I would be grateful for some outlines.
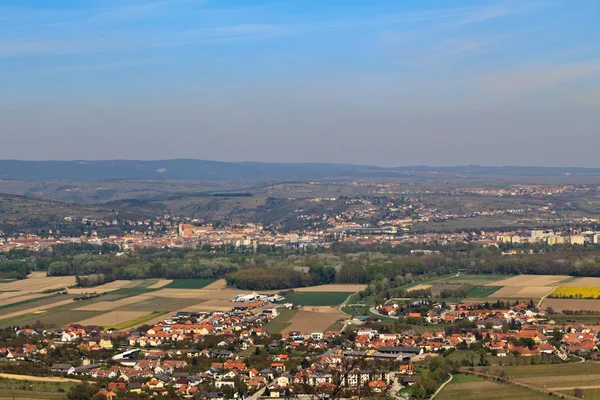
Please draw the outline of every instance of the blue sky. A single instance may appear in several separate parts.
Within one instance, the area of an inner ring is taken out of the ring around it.
[[[385,165],[547,165],[600,167],[597,155],[600,145],[600,2],[594,0],[548,1],[470,1],[338,0],[288,1],[146,0],[5,0],[0,3],[0,132],[0,158],[37,159],[144,159],[195,158],[225,160],[346,162]]]

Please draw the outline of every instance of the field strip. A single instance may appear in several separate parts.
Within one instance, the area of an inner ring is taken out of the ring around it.
[[[28,294],[20,293],[15,296],[11,297],[0,298],[0,306],[4,306],[9,305],[13,303],[16,303],[40,297],[40,295],[38,294]],[[14,293],[9,293],[14,295],[16,293],[12,292]]]
[[[20,375],[14,374],[0,373],[0,378],[37,382],[67,382],[80,383],[83,381],[67,378],[48,376],[38,376]]]
[[[95,303],[85,305],[76,309],[80,311],[110,311],[120,307],[144,301],[149,299],[150,297],[142,295],[137,296],[127,297],[119,300],[113,301],[102,301]]]
[[[560,387],[552,387],[548,388],[549,390],[558,391],[572,390],[578,388],[583,390],[588,389],[600,389],[600,385],[594,385],[588,386],[576,385],[578,386]]]
[[[149,314],[144,311],[112,311],[78,322],[78,323],[82,325],[86,325],[109,326],[116,326],[145,316]]]
[[[150,286],[148,286],[148,289],[158,289],[168,285],[169,284],[173,282],[173,280],[167,279],[159,279],[159,281],[154,284]]]
[[[358,292],[364,290],[367,286],[363,284],[329,284],[327,285],[312,286],[308,287],[294,288],[294,292],[353,292]]]
[[[0,320],[8,319],[26,314],[39,312],[56,307],[64,305],[73,303],[73,299],[69,299],[58,302],[41,306],[36,307],[28,310],[20,311],[1,315]]]
[[[512,277],[486,284],[485,286],[498,286],[521,287],[531,287],[552,286],[559,285],[559,282],[572,278],[571,276],[565,275],[532,275],[524,274],[522,275],[517,275]]]

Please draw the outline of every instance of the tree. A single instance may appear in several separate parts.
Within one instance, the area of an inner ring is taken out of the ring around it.
[[[96,387],[91,385],[87,383],[83,383],[73,386],[67,394],[67,400],[89,400],[93,398],[98,391]]]

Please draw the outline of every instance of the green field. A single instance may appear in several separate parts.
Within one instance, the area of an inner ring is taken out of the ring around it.
[[[485,286],[478,285],[471,287],[466,293],[466,297],[471,298],[485,298],[502,288],[502,286]]]
[[[312,306],[333,306],[342,304],[353,292],[302,292],[300,293],[294,293],[285,297],[285,301],[293,303],[297,305]]]
[[[447,384],[435,398],[438,400],[453,400],[457,399],[466,400],[500,400],[525,399],[532,400],[551,399],[556,397],[547,395],[523,388],[518,386],[494,382],[471,376],[459,375],[454,376],[451,382]]]
[[[297,310],[284,309],[278,308],[279,315],[274,319],[269,322],[265,325],[264,324],[264,328],[267,332],[274,333],[280,333],[292,323],[289,322],[292,318],[297,312]]]
[[[508,366],[504,367],[496,366],[488,368],[488,374],[498,375],[503,370],[506,377],[515,380],[531,385],[543,388],[573,388],[581,386],[592,386],[597,385],[600,380],[600,364],[589,362],[584,363],[572,363],[549,365],[517,366]]]
[[[164,287],[170,289],[201,289],[217,281],[217,279],[176,279],[169,284]]]
[[[66,392],[76,383],[54,383],[48,382],[26,381],[4,379],[0,379],[0,400],[9,399],[41,399],[45,400],[66,399]]]

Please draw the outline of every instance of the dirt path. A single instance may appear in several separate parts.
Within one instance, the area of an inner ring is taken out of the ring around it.
[[[583,390],[590,389],[600,389],[600,385],[593,385],[591,386],[581,386],[561,387],[554,387],[548,388],[549,390],[558,391],[572,390],[578,388]]]
[[[12,374],[0,373],[0,378],[37,382],[67,382],[80,383],[81,381],[73,379],[58,377],[48,376],[46,377],[38,376],[20,375]]]
[[[543,302],[547,297],[547,296],[555,290],[559,286],[555,286],[547,293],[541,298],[537,305],[538,310],[541,306]]]
[[[435,398],[439,393],[446,385],[452,381],[453,377],[453,375],[451,374],[449,374],[449,379],[442,384],[431,396],[431,399]]]

